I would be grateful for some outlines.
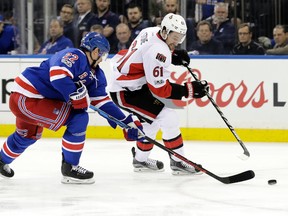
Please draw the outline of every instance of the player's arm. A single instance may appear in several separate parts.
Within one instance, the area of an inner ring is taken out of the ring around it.
[[[97,79],[97,88],[95,88],[96,84],[93,82],[88,86],[86,87],[89,89],[89,93],[91,101],[91,105],[92,105],[102,110],[109,115],[121,121],[131,127],[128,129],[123,129],[124,136],[126,140],[130,141],[135,140],[143,140],[143,129],[142,125],[136,116],[131,115],[126,115],[121,111],[119,107],[117,107],[113,101],[112,102],[106,91],[107,82],[103,71],[99,68],[96,74]],[[107,119],[111,127],[115,129],[117,126],[117,124],[111,120]]]
[[[151,48],[150,52],[145,53],[144,58],[143,56],[144,62],[144,68],[147,82],[148,86],[152,93],[158,96],[163,98],[176,99],[181,99],[182,97],[191,98],[200,98],[206,95],[209,89],[207,81],[199,81],[187,82],[182,85],[170,82],[169,79],[171,73],[168,68],[171,63],[171,58],[173,59],[170,51],[165,49],[162,53],[152,48]],[[180,60],[183,56],[179,57],[179,51],[178,56],[177,62],[180,62]],[[187,55],[185,59],[187,62]]]
[[[64,66],[54,66],[50,68],[50,80],[51,84],[63,97],[66,102],[68,102],[70,99],[70,94],[77,91],[77,88],[74,82],[73,83],[74,74]]]

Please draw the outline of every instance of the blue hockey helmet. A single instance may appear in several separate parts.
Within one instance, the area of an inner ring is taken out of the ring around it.
[[[99,48],[99,55],[100,57],[104,55],[109,53],[110,49],[110,46],[108,41],[105,37],[105,36],[99,33],[95,32],[89,32],[83,37],[81,41],[80,48],[83,48],[91,52],[95,49],[98,48]]]

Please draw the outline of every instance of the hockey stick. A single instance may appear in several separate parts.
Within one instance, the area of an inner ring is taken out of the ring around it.
[[[221,177],[214,174],[204,168],[196,163],[193,162],[189,160],[181,155],[170,149],[169,149],[161,144],[155,140],[143,134],[146,140],[154,144],[165,151],[178,158],[197,169],[204,173],[221,182],[225,184],[229,184],[234,183],[245,181],[254,178],[255,174],[252,170],[250,170],[231,176],[225,177]],[[90,105],[90,108],[97,112],[103,117],[109,120],[113,121],[121,127],[126,129],[130,128],[129,126],[114,117],[110,115],[98,108],[94,106]]]
[[[211,95],[210,95],[208,91],[207,94],[206,94],[210,101],[213,105],[225,123],[236,139],[241,146],[244,151],[243,155],[240,155],[239,158],[241,158],[243,160],[247,160],[250,156],[250,154],[246,147],[240,138],[235,131],[233,127],[228,121],[228,120],[224,115],[222,111],[221,111],[219,107],[214,100]],[[189,67],[187,62],[183,62],[183,64],[188,70],[196,81],[200,81],[199,80],[195,74],[193,73],[191,68]]]

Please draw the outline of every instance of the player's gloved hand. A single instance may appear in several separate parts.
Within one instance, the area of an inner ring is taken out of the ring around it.
[[[174,50],[172,53],[172,64],[177,65],[181,65],[186,66],[190,64],[190,58],[186,50],[180,49],[178,50]],[[185,64],[183,63],[184,61],[185,63]]]
[[[201,98],[205,96],[209,91],[209,86],[206,80],[202,80],[200,81],[194,81],[186,83],[185,84],[188,93],[187,98]]]
[[[90,103],[90,101],[87,89],[85,85],[81,82],[79,83],[80,87],[77,90],[77,91],[70,94],[71,104],[72,102],[72,107],[75,109],[87,109]]]
[[[144,140],[144,136],[143,127],[141,123],[137,117],[130,114],[123,120],[122,121],[122,122],[131,127],[128,129],[123,129],[124,136],[127,141],[133,141],[137,140],[138,141],[142,141]]]

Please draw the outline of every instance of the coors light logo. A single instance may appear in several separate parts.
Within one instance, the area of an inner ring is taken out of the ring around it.
[[[236,103],[237,107],[243,108],[249,105],[255,108],[260,108],[269,102],[265,94],[264,81],[261,81],[253,90],[252,87],[245,84],[243,80],[238,83],[234,83],[230,82],[226,83],[221,86],[215,86],[213,83],[209,82],[210,92],[211,95],[219,107],[225,107],[232,103]],[[211,101],[206,97],[199,99],[190,99],[186,101],[176,100],[172,100],[173,104],[169,104],[170,107],[178,108],[186,106],[193,103],[200,107],[204,107],[208,105]],[[182,84],[187,81],[193,81],[193,79],[188,71],[186,71],[181,74],[174,72],[171,73],[171,78],[175,83]],[[285,106],[286,102],[282,102],[278,100],[278,84],[273,82],[273,106],[276,107],[276,106],[281,107]],[[204,78],[201,77],[201,72],[197,69],[192,69],[193,73],[195,73],[200,80]],[[167,106],[167,101],[165,101]]]

